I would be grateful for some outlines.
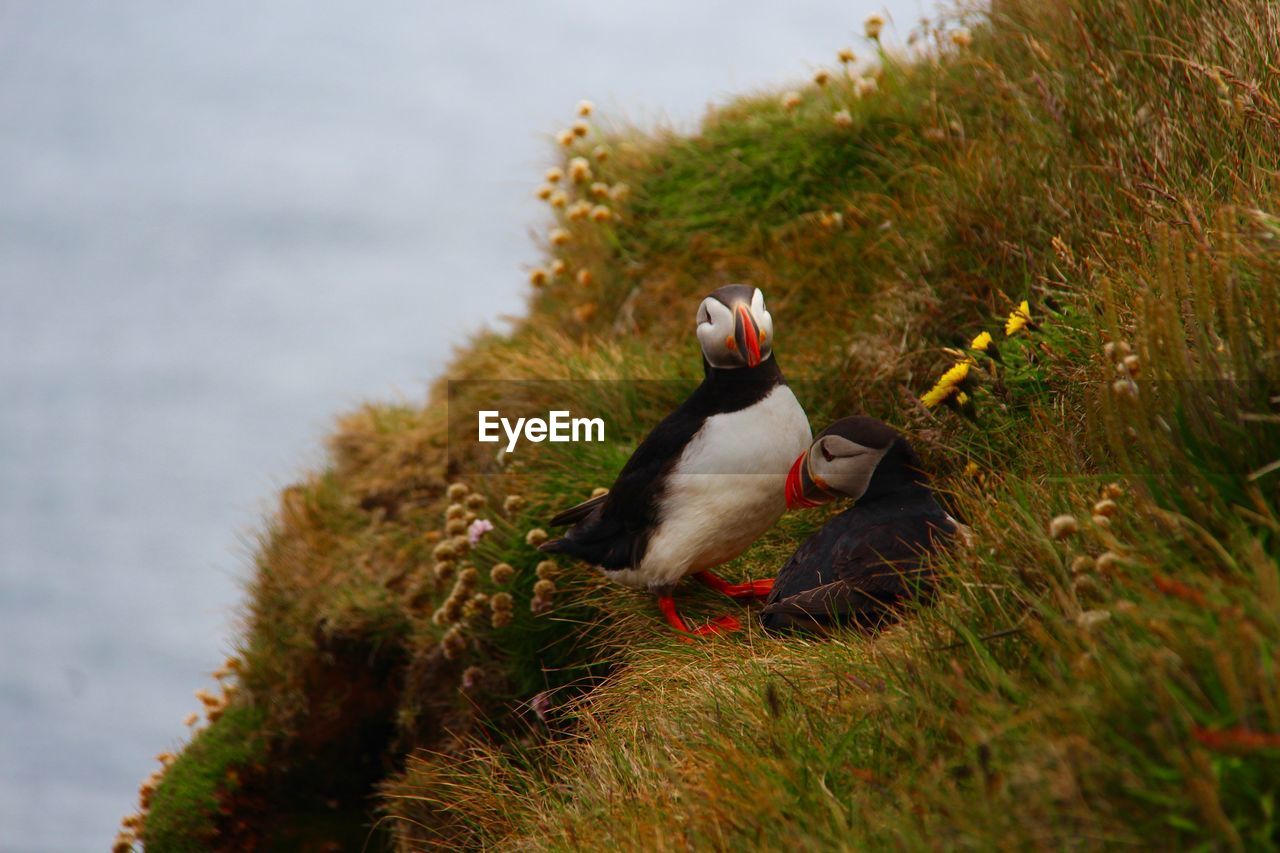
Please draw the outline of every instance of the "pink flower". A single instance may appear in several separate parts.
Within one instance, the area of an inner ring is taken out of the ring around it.
[[[487,519],[479,518],[472,522],[468,529],[468,538],[471,545],[476,545],[486,532],[493,531],[494,525]]]

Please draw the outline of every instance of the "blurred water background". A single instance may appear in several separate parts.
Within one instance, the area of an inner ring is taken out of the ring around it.
[[[322,459],[319,444],[335,414],[369,398],[418,400],[456,343],[523,307],[524,265],[538,258],[526,234],[544,220],[531,194],[552,154],[549,136],[569,121],[578,98],[591,97],[606,115],[691,126],[711,98],[805,77],[846,43],[868,52],[856,35],[880,2],[732,0],[411,2],[345,3],[332,0],[0,0],[0,850],[103,850],[159,751],[180,746],[193,694],[229,649],[256,524],[279,487]],[[921,4],[899,0],[888,7],[901,32],[913,25]]]

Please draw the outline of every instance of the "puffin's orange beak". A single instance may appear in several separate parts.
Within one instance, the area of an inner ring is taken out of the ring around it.
[[[753,368],[760,363],[761,357],[758,328],[748,306],[742,302],[736,306],[735,329],[735,338],[747,362],[747,366]]]

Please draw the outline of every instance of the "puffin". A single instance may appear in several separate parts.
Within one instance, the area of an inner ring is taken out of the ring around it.
[[[925,565],[925,557],[949,545],[953,538],[964,535],[963,527],[938,504],[917,454],[904,436],[880,420],[860,416],[841,419],[827,427],[793,463],[785,484],[785,500],[790,509],[818,506],[843,497],[853,499],[855,505],[834,517],[800,545],[776,577],[759,618],[767,632],[823,633],[838,625],[849,624],[873,631],[893,620],[901,605],[915,596],[928,597],[934,580]]]
[[[562,537],[541,544],[541,551],[568,555],[598,567],[610,579],[627,587],[654,592],[665,620],[680,633],[703,636],[742,627],[732,615],[720,616],[707,625],[691,628],[678,611],[672,594],[678,582],[687,575],[734,599],[761,599],[770,593],[772,579],[731,583],[710,570],[740,555],[785,512],[784,485],[794,457],[811,443],[811,430],[807,416],[783,376],[773,352],[773,322],[761,290],[741,283],[722,286],[703,299],[696,314],[696,334],[702,354],[704,377],[697,389],[645,437],[606,493],[558,513],[549,525],[570,527]]]

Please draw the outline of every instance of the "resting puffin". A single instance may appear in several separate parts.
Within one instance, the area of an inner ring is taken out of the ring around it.
[[[760,289],[736,283],[719,288],[703,300],[696,316],[696,332],[702,352],[705,376],[698,388],[645,438],[623,468],[608,493],[561,512],[550,521],[551,526],[573,525],[562,538],[544,543],[540,550],[571,555],[599,567],[607,577],[626,586],[656,592],[664,618],[677,630],[700,635],[740,627],[732,616],[719,618],[710,625],[691,630],[677,611],[671,592],[680,579],[691,574],[709,586],[735,598],[764,597],[772,586],[768,580],[733,585],[708,570],[738,556],[785,512],[784,485],[791,462],[811,442],[809,420],[785,380],[772,353],[773,324]]]
[[[846,496],[857,504],[829,521],[801,545],[778,574],[759,619],[769,631],[794,630],[820,632],[836,624],[851,623],[871,630],[892,618],[895,607],[917,593],[929,594],[933,579],[922,566],[924,555],[936,551],[962,530],[936,501],[919,459],[907,440],[887,424],[869,417],[848,417],[831,424],[795,461],[786,481],[786,501],[789,508],[813,507]]]

